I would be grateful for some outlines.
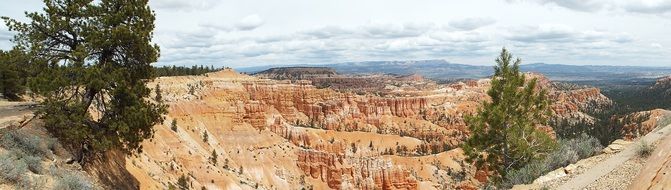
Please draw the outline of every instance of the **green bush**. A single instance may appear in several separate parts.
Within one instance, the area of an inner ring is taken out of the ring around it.
[[[557,150],[552,152],[545,160],[545,163],[547,167],[552,169],[557,168],[563,167],[576,162],[579,158],[578,153],[565,142],[561,140],[560,141],[560,146]]]
[[[39,176],[33,176],[31,177],[25,176],[20,179],[16,185],[16,189],[36,189],[34,190],[41,189],[47,189],[45,185],[46,185],[47,179],[43,177]]]
[[[532,182],[539,177],[549,172],[576,162],[580,159],[583,159],[594,155],[600,151],[602,147],[598,139],[585,134],[582,134],[573,139],[566,140],[562,139],[558,140],[559,147],[553,151],[542,160],[535,160],[524,166],[519,169],[510,171],[505,177],[502,187],[511,187],[517,184],[527,184]]]
[[[568,140],[567,143],[566,141],[568,147],[569,146],[574,150],[575,150],[578,155],[580,159],[589,157],[594,155],[600,152],[603,148],[604,147],[600,144],[599,140],[584,133],[581,134],[581,135],[576,138]]]
[[[74,173],[63,173],[61,177],[57,179],[56,184],[54,188],[56,190],[87,190],[94,189],[94,187],[92,183],[91,183],[89,179],[81,175]]]
[[[0,155],[0,179],[4,181],[16,183],[19,182],[24,175],[27,171],[27,167],[26,163],[21,160],[14,154],[6,152]]]
[[[510,187],[516,184],[528,184],[532,182],[537,178],[547,172],[548,168],[543,162],[539,161],[534,161],[517,170],[514,170],[508,173],[506,177],[504,186]]]
[[[29,170],[34,173],[37,174],[42,174],[43,171],[42,160],[41,158],[34,156],[27,155],[22,158],[22,159],[26,164]]]
[[[645,140],[641,140],[639,143],[637,152],[638,156],[642,158],[646,158],[651,155],[654,150],[654,147],[645,141]]]
[[[39,156],[49,156],[52,155],[46,142],[52,142],[47,140],[46,140],[34,135],[25,134],[17,131],[12,131],[5,133],[2,137],[2,146],[7,149],[11,149],[26,153],[30,155]]]

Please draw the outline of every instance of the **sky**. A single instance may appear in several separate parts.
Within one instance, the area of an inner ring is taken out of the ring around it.
[[[671,66],[671,0],[432,0],[411,1],[389,0],[169,0],[150,0],[150,7],[156,11],[156,27],[153,42],[160,46],[161,54],[157,65],[206,65],[237,67],[269,65],[312,64],[371,61],[443,59],[449,62],[476,65],[492,65],[501,48],[505,47],[526,63],[539,63],[588,65]],[[23,11],[41,11],[42,4],[41,0],[0,0],[0,15],[25,20]],[[0,49],[10,49],[12,34],[3,24],[0,28]]]

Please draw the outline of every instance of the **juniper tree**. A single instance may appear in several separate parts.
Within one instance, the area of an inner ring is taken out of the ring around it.
[[[25,13],[29,22],[22,22],[11,18],[3,17],[9,29],[18,33],[13,40],[18,46],[26,49],[29,56],[40,61],[32,64],[37,74],[29,83],[31,90],[44,98],[37,113],[41,116],[47,129],[68,147],[79,151],[78,162],[97,153],[113,149],[117,149],[129,154],[141,151],[141,141],[153,136],[152,126],[162,121],[161,115],[166,111],[163,105],[149,101],[150,90],[144,83],[153,78],[151,63],[156,62],[159,55],[159,47],[152,43],[155,15],[148,5],[148,0],[44,0],[45,6],[42,12]]]
[[[491,99],[483,102],[475,115],[464,117],[471,132],[469,139],[464,143],[463,148],[469,159],[476,162],[477,167],[486,167],[495,172],[493,178],[495,183],[506,176],[507,171],[519,168],[533,160],[541,159],[554,148],[556,143],[551,139],[547,133],[537,130],[536,126],[546,124],[547,120],[551,114],[546,90],[537,87],[537,79],[527,80],[524,74],[519,71],[520,58],[513,60],[512,55],[504,48],[496,61],[495,72],[491,79],[491,86],[487,93]]]

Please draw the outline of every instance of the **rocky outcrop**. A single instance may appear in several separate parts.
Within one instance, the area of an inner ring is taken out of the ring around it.
[[[649,111],[644,111],[630,114],[623,118],[623,126],[621,130],[624,139],[628,140],[632,140],[649,133],[658,127],[664,127],[661,125],[666,125],[671,124],[671,111],[660,109],[656,109]]]
[[[303,172],[316,179],[326,182],[330,188],[337,189],[341,189],[341,187],[356,187],[362,189],[417,189],[418,185],[418,181],[410,175],[410,172],[397,167],[393,167],[393,162],[368,158],[347,158],[343,155],[309,150],[303,150],[298,152],[298,166]]]

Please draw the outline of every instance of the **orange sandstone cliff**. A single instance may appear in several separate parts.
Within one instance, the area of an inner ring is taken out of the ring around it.
[[[170,107],[164,123],[155,127],[156,131],[154,138],[143,143],[144,151],[139,155],[127,158],[126,167],[139,181],[142,189],[164,189],[175,183],[180,176],[188,178],[193,188],[222,189],[419,189],[476,189],[479,184],[473,167],[465,161],[462,150],[457,148],[469,133],[462,117],[475,111],[481,102],[487,100],[486,91],[490,85],[487,79],[466,81],[443,85],[415,76],[393,79],[384,94],[337,90],[312,86],[312,81],[262,79],[237,73],[231,69],[200,76],[160,77],[147,86],[161,86],[163,98]],[[590,117],[583,112],[586,107],[607,105],[611,102],[595,88],[563,90],[554,88],[548,80],[540,83],[542,87],[550,89],[551,96],[556,102],[553,106],[554,113],[562,117]],[[171,129],[174,120],[176,131]]]

